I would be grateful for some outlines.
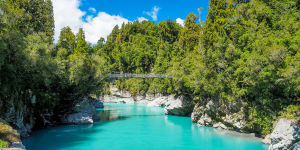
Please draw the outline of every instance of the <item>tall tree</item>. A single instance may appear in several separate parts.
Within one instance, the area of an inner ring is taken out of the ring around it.
[[[57,47],[58,49],[63,48],[67,51],[68,55],[74,52],[74,50],[76,47],[76,40],[75,36],[70,27],[64,27],[63,29],[62,27],[59,38],[57,45]]]
[[[198,18],[194,13],[190,13],[186,18],[184,24],[185,24],[184,28],[181,31],[179,37],[179,42],[178,40],[179,48],[180,48],[182,52],[178,55],[182,55],[182,53],[189,52],[193,51],[198,44],[198,42],[200,38],[199,36],[200,32],[200,25],[196,23],[198,19]]]
[[[80,28],[76,36],[76,47],[74,51],[76,53],[87,53],[88,51],[88,45],[85,39],[85,34],[83,30],[83,28]]]

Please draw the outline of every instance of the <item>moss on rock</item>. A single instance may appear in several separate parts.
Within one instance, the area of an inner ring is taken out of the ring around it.
[[[12,144],[10,143],[16,142],[20,142],[21,140],[20,141],[20,136],[16,130],[15,130],[4,121],[5,120],[0,119],[0,148],[6,148],[10,146]]]

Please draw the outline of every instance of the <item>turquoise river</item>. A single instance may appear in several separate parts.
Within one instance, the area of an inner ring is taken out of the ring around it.
[[[168,116],[164,115],[163,108],[157,107],[149,107],[141,105],[117,104],[105,104],[104,109],[99,109],[98,114],[101,118],[101,120],[96,122],[92,125],[72,125],[55,127],[37,131],[31,136],[22,141],[28,150],[102,150],[100,149],[109,150],[266,150],[268,145],[264,145],[256,139],[238,135],[234,133],[207,127],[199,127],[191,122],[190,117]]]

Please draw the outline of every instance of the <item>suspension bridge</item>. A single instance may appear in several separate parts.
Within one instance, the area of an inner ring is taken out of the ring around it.
[[[173,78],[173,76],[165,74],[137,74],[125,73],[121,73],[119,74],[108,74],[108,78],[112,79],[125,78],[145,78],[143,79],[148,78]]]

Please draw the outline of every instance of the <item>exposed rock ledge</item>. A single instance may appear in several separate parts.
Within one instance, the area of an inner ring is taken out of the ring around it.
[[[180,96],[170,101],[167,101],[166,105],[165,103],[165,114],[172,115],[181,115],[185,116],[190,115],[194,107],[194,104],[188,98],[183,96]]]
[[[192,121],[197,123],[197,125],[202,126],[209,126],[222,129],[234,130],[236,131],[243,132],[246,125],[244,109],[243,104],[242,102],[233,102],[226,105],[225,104],[221,104],[217,101],[209,100],[206,101],[208,102],[198,102],[195,106],[192,115],[191,114]],[[219,116],[218,120],[215,116]]]
[[[166,96],[161,94],[147,94],[143,96],[132,96],[129,92],[125,91],[121,91],[116,88],[111,88],[110,91],[111,91],[111,95],[107,95],[103,96],[101,100],[104,102],[109,103],[117,103],[138,104],[144,104],[148,106],[165,107],[165,114],[172,115],[177,115],[186,116],[190,114],[193,110],[194,105],[193,104],[187,97],[181,96],[174,96],[170,95]]]
[[[11,148],[1,148],[0,146],[0,150],[24,150],[26,149],[24,145],[23,145],[21,141],[20,134],[14,129],[5,121],[0,118],[0,139],[5,141],[9,143],[10,147]]]
[[[0,150],[26,150],[25,146],[21,143],[23,142],[14,142],[13,144],[12,142],[11,148],[0,148]]]
[[[284,119],[280,119],[278,123],[276,125],[274,130],[271,134],[270,136],[271,142],[271,146],[270,144],[269,150],[300,150],[300,123],[295,123],[291,120],[290,120],[283,118]]]
[[[84,98],[84,100],[78,104],[76,106],[74,109],[75,113],[69,114],[63,117],[62,119],[62,123],[67,124],[91,124],[93,123],[95,119],[99,119],[96,117],[96,109],[98,108],[102,108],[104,107],[102,102],[101,101],[96,99],[92,99]]]

